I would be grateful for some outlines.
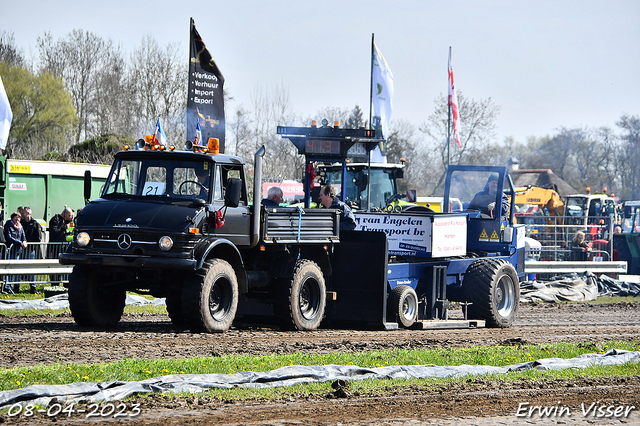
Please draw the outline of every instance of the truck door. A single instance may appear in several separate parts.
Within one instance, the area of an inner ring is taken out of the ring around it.
[[[216,236],[227,239],[239,246],[248,246],[250,243],[250,210],[248,206],[248,201],[243,169],[241,165],[217,164],[214,174],[213,201],[213,206],[216,211],[221,210],[224,215],[224,225],[215,229],[215,216],[212,214],[209,219],[210,223],[210,228]],[[243,184],[240,202],[238,207],[233,207],[225,206],[224,199],[225,186],[228,178],[238,178],[242,180]]]

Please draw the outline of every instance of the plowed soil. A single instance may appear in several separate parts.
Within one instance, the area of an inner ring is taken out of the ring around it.
[[[99,331],[77,327],[70,315],[15,317],[0,315],[0,366],[6,368],[59,362],[92,363],[130,358],[148,359],[249,354],[323,353],[401,348],[405,349],[462,347],[476,345],[510,345],[573,342],[597,346],[607,340],[638,340],[640,336],[640,303],[604,304],[522,304],[515,325],[507,329],[414,330],[376,331],[346,330],[321,330],[313,332],[283,332],[276,327],[249,325],[236,327],[224,334],[194,334],[174,328],[166,315],[126,315],[114,331]],[[143,413],[125,422],[132,425],[233,424],[345,424],[352,425],[469,424],[482,425],[505,424],[640,424],[640,377],[546,381],[507,384],[472,378],[463,385],[444,387],[412,387],[377,395],[363,395],[335,392],[284,401],[229,401],[195,396],[186,398],[152,396],[138,399]],[[594,403],[598,406],[634,406],[627,416],[601,416],[582,413]],[[567,407],[562,416],[515,416],[521,407]],[[51,424],[50,418],[18,418],[0,414],[0,422],[42,424]],[[112,424],[117,420],[76,417],[64,421],[73,423]],[[451,317],[462,316],[459,311],[453,311]]]

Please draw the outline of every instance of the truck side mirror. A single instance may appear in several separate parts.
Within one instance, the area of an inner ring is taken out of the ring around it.
[[[84,195],[85,203],[86,203],[90,200],[91,196],[91,185],[92,183],[91,174],[90,170],[86,170],[84,174]]]
[[[240,201],[242,184],[242,180],[238,178],[228,178],[227,182],[225,194],[225,202],[226,206],[231,207],[238,207]],[[253,201],[256,202],[256,200]]]

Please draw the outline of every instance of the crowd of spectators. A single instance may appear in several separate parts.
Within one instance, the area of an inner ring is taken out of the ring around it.
[[[2,259],[27,259],[56,258],[66,244],[72,240],[75,212],[66,205],[61,213],[54,216],[49,223],[48,231],[49,239],[45,239],[46,234],[41,224],[32,217],[32,209],[27,206],[21,207],[11,213],[10,218],[3,224],[3,232],[0,232],[0,251]],[[20,289],[20,283],[28,284],[31,294],[37,294],[37,277],[33,275],[22,276],[18,275],[9,275],[2,277],[2,293],[18,293]],[[53,283],[59,283],[63,277],[56,275],[51,275],[49,280]],[[3,220],[2,203],[0,203],[0,220]]]

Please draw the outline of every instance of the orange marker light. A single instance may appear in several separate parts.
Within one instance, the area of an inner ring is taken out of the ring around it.
[[[312,120],[311,126],[313,127],[317,127],[317,122],[316,120]]]
[[[334,121],[334,128],[339,128],[339,121]]]
[[[214,154],[218,154],[219,152],[219,139],[217,138],[209,138],[208,143],[208,151]]]

